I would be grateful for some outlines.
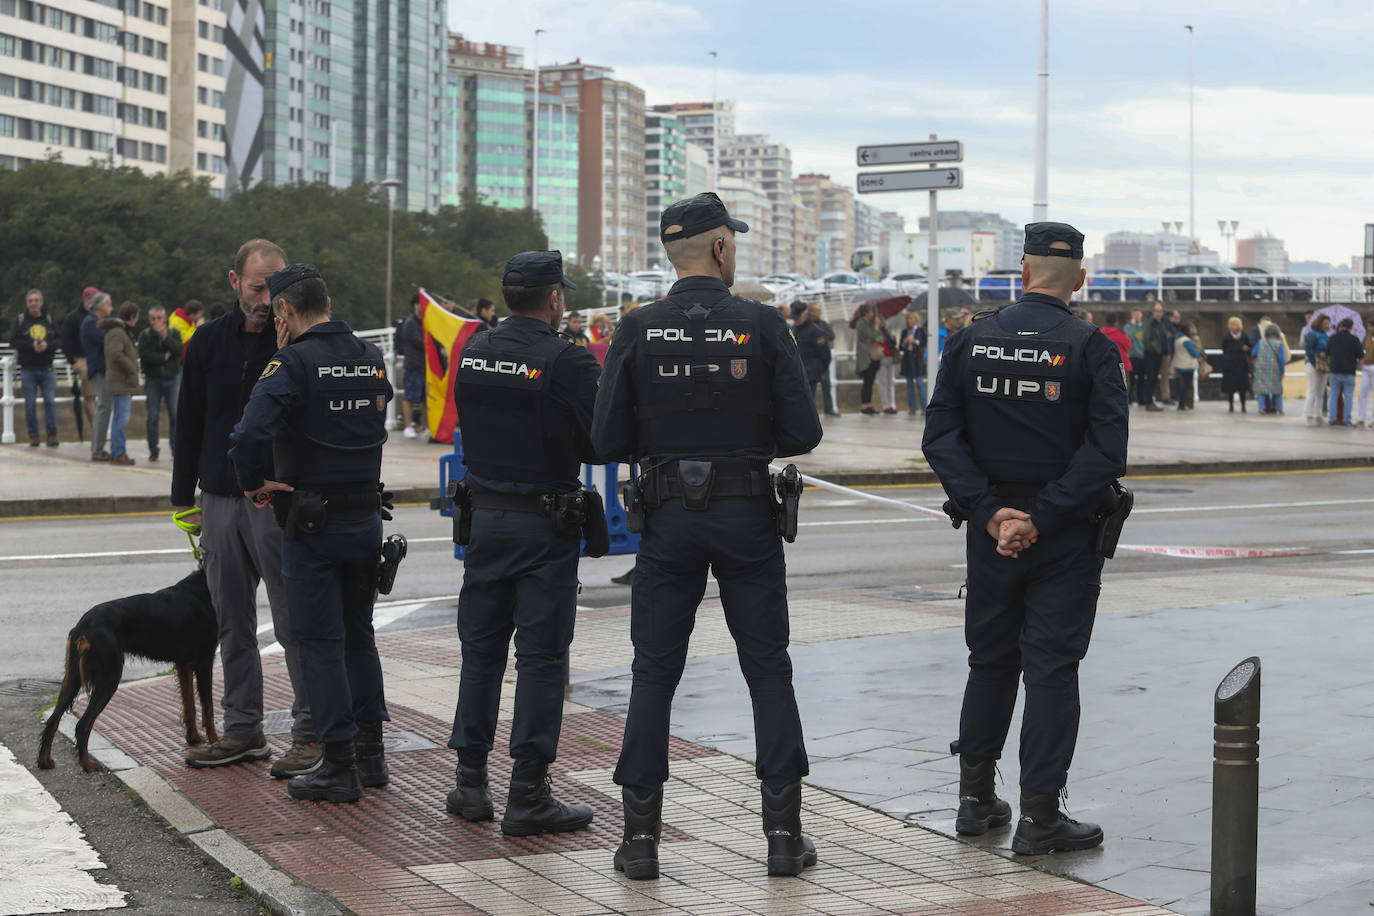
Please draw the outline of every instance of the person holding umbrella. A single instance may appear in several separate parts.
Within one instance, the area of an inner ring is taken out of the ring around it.
[[[859,306],[851,322],[856,332],[855,355],[855,367],[861,381],[861,413],[867,416],[875,416],[877,412],[872,405],[872,397],[875,378],[881,365],[883,355],[881,334],[874,320],[875,311],[873,305],[865,303]]]

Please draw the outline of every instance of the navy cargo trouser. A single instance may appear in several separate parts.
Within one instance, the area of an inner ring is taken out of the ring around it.
[[[1065,786],[1076,743],[1080,715],[1078,668],[1088,649],[1095,617],[1103,560],[1094,547],[1094,529],[1086,522],[1071,525],[1052,537],[1044,537],[1017,558],[999,556],[994,538],[970,526],[967,535],[968,576],[965,633],[969,654],[969,673],[960,720],[959,753],[990,760],[1001,756],[1013,714],[1020,677],[1024,675],[1026,696],[1019,750],[1022,790],[1053,795]]]
[[[637,558],[632,589],[631,635],[635,651],[631,694],[623,744],[613,781],[640,790],[658,790],[668,778],[668,746],[671,703],[685,666],[690,637],[710,569],[719,583],[725,619],[736,645],[740,666],[751,695],[756,737],[756,775],[774,789],[792,784],[809,772],[788,652],[789,626],[783,550],[768,497],[715,497],[704,511],[687,511],[676,498],[649,513]]]
[[[300,667],[318,739],[327,743],[350,741],[357,735],[356,723],[378,723],[389,720],[384,701],[382,672],[373,630],[374,577],[379,557],[382,529],[381,519],[375,512],[360,518],[329,519],[320,533],[281,538],[283,575],[290,615],[291,631],[299,647]]]
[[[510,644],[514,635],[517,674],[510,751],[518,770],[543,768],[555,759],[561,729],[568,653],[575,625],[579,536],[558,536],[549,518],[532,513],[482,508],[474,508],[458,606],[457,627],[462,646],[459,694],[449,747],[459,751],[460,762],[482,762],[493,747]]]

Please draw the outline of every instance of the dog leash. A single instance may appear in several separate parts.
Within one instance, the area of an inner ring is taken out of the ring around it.
[[[202,527],[201,522],[190,520],[192,516],[199,516],[202,511],[199,507],[194,507],[173,513],[172,517],[175,525],[187,534],[191,552],[198,563],[204,563],[204,552],[196,541],[196,536],[201,535]]]

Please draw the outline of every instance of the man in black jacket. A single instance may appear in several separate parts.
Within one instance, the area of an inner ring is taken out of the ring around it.
[[[275,243],[255,238],[241,245],[228,279],[238,298],[233,310],[201,327],[185,348],[173,462],[171,502],[178,511],[192,507],[199,482],[203,515],[203,544],[207,552],[206,575],[220,624],[220,644],[225,683],[222,738],[214,744],[189,750],[185,761],[194,768],[215,767],[271,756],[263,731],[263,685],[257,634],[257,587],[261,580],[267,587],[276,640],[282,645],[293,690],[292,748],[270,769],[276,779],[304,775],[320,765],[321,758],[300,673],[298,648],[291,634],[282,577],[282,532],[271,513],[258,512],[244,496],[228,454],[231,432],[240,417],[256,382],[278,347],[266,278],[286,265],[285,255]]]
[[[1354,320],[1348,317],[1339,323],[1337,332],[1330,337],[1327,351],[1330,361],[1329,425],[1354,426],[1353,417],[1355,378],[1365,351],[1363,344],[1353,332]],[[1338,413],[1344,396],[1343,412]],[[1342,416],[1342,422],[1338,424],[1337,416]]]
[[[791,306],[794,323],[793,334],[806,372],[808,385],[813,395],[818,384],[822,387],[826,415],[838,416],[839,412],[835,409],[830,390],[828,372],[832,356],[831,351],[835,335],[829,325],[820,318],[819,303],[814,308],[797,299]]]
[[[417,291],[411,298],[412,312],[401,323],[396,332],[396,347],[403,360],[403,373],[402,422],[405,426],[404,437],[415,439],[421,430],[421,418],[425,400],[425,343],[422,316],[423,303]]]
[[[32,288],[26,295],[26,309],[17,318],[12,344],[17,353],[25,405],[25,417],[31,448],[40,445],[36,401],[40,390],[43,398],[48,447],[58,447],[57,420],[53,361],[60,344],[57,327],[47,312],[42,292]]]
[[[60,327],[60,333],[62,349],[68,362],[71,366],[74,378],[74,395],[76,392],[75,383],[79,383],[82,400],[82,409],[88,423],[93,423],[95,411],[95,392],[87,373],[87,363],[84,346],[81,339],[81,326],[90,313],[89,306],[92,300],[100,291],[94,286],[88,286],[83,290],[81,305],[67,314]]]

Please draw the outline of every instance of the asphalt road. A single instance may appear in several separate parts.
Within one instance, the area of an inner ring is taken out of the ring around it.
[[[0,594],[8,595],[0,610],[0,737],[27,766],[33,758],[46,681],[60,678],[65,632],[88,607],[108,598],[160,588],[177,580],[192,568],[185,537],[162,516],[0,521]],[[1141,545],[1296,548],[1327,558],[1335,551],[1374,551],[1374,538],[1365,520],[1374,498],[1366,495],[1367,472],[1270,474],[1133,480],[1138,505],[1122,541]],[[810,491],[804,496],[801,534],[787,550],[792,591],[859,586],[894,589],[947,588],[962,577],[963,539],[944,520],[829,492]],[[258,907],[229,887],[229,875],[171,832],[109,774],[85,775],[77,770],[69,750],[58,748],[59,770],[39,773],[40,780],[82,827],[110,867],[99,879],[114,881],[150,912],[174,912],[193,901],[197,913],[253,913]],[[462,565],[453,559],[448,520],[420,507],[402,507],[387,530],[405,532],[412,544],[392,596],[377,607],[382,629],[453,625]],[[631,557],[612,557],[582,561],[582,606],[627,604],[630,590],[609,580],[631,566]],[[1265,561],[1183,559],[1124,551],[1107,567],[1110,573],[1242,564]],[[944,498],[937,486],[868,489],[888,498],[935,507]],[[145,676],[166,666],[130,660],[125,677]],[[1301,556],[1284,563],[1310,562]]]
[[[0,593],[11,597],[0,608],[0,681],[60,678],[65,632],[89,606],[112,597],[153,590],[173,583],[193,567],[185,536],[161,515],[0,521]],[[1293,548],[1324,552],[1374,548],[1366,517],[1374,503],[1366,488],[1367,472],[1141,478],[1129,482],[1137,494],[1136,509],[1123,534],[1123,543],[1147,545]],[[803,499],[800,537],[787,550],[792,591],[859,586],[892,588],[946,586],[962,576],[963,538],[941,519],[826,491],[808,490]],[[405,532],[411,545],[391,596],[377,607],[380,629],[453,624],[462,565],[452,557],[449,520],[421,507],[401,507],[387,530]],[[582,606],[595,607],[628,603],[629,589],[609,581],[633,565],[631,556],[582,560]],[[1123,551],[1107,567],[1107,573],[1175,569],[1177,564],[1240,563],[1244,560],[1189,560]],[[866,489],[873,495],[936,507],[944,498],[938,486]],[[130,661],[125,676],[144,676],[160,666]],[[267,620],[265,594],[260,593],[261,619]]]

